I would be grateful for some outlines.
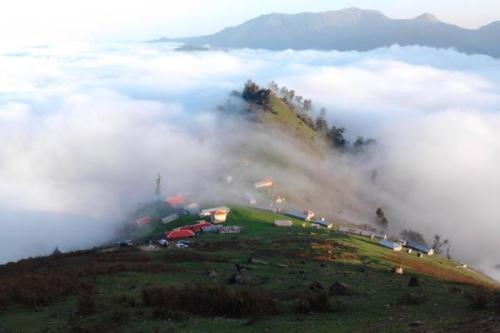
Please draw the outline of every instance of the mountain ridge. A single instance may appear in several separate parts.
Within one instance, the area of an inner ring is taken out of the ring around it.
[[[441,21],[433,14],[425,13],[414,18],[406,19],[393,19],[388,17],[381,12],[373,10],[365,10],[353,7],[337,11],[315,12],[305,12],[294,14],[271,13],[259,16],[235,26],[227,27],[214,34],[200,36],[170,39],[164,37],[150,42],[179,42],[194,45],[207,45],[226,48],[249,48],[275,50],[293,49],[297,50],[314,49],[320,50],[357,51],[366,51],[382,47],[397,45],[405,46],[416,45],[438,48],[453,48],[461,52],[472,54],[484,54],[494,57],[500,57],[500,45],[494,41],[500,39],[500,21],[496,21],[477,29],[468,29]]]

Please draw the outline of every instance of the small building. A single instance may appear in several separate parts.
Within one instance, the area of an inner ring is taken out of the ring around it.
[[[173,240],[177,239],[190,238],[195,236],[195,233],[191,230],[186,230],[174,229],[176,230],[169,231],[165,233],[165,238],[168,240]]]
[[[415,241],[409,241],[406,243],[406,247],[407,247],[420,252],[428,255],[432,255],[434,254],[434,250],[428,246],[424,244],[413,242]]]
[[[150,223],[151,223],[152,219],[150,216],[146,216],[136,220],[135,223],[139,227],[147,225]]]
[[[171,196],[166,198],[165,201],[167,204],[173,207],[178,207],[184,204],[185,200],[184,196],[178,195],[174,196]]]
[[[348,234],[350,229],[349,228],[344,226],[341,226],[336,230],[341,233]]]
[[[388,248],[394,251],[401,251],[403,248],[401,244],[397,243],[384,239],[385,240],[381,240],[379,243],[380,246]]]
[[[199,204],[195,203],[191,203],[186,205],[185,204],[184,209],[187,211],[191,214],[194,215],[199,214],[199,213],[201,209]]]
[[[304,209],[303,214],[306,217],[304,218],[306,221],[310,221],[313,217],[314,219],[315,213],[310,210],[305,210]]]
[[[219,228],[219,233],[222,234],[232,234],[241,233],[242,228],[239,226],[223,226]]]
[[[373,232],[373,237],[379,239],[385,240],[387,239],[387,235],[385,233],[381,232],[375,232],[374,234]]]
[[[364,230],[360,230],[360,236],[362,236],[372,238],[374,237],[374,233],[372,231]]]
[[[278,196],[274,196],[273,199],[275,203],[280,204],[285,203],[286,200],[285,197]]]
[[[293,210],[287,210],[283,212],[283,213],[288,216],[309,222],[314,216],[314,214],[312,211],[306,210],[305,210],[301,212]]]
[[[205,226],[201,227],[201,231],[204,233],[218,233],[221,227],[223,226],[219,225],[214,225],[210,224],[209,226]]]
[[[211,208],[207,209],[203,209],[199,214],[200,217],[207,217],[212,215],[216,213],[215,212],[219,211],[220,212],[224,212],[227,214],[230,212],[230,208],[223,206],[221,207]]]
[[[254,187],[257,189],[266,188],[271,188],[273,186],[273,182],[272,179],[268,179],[260,181],[254,183]]]
[[[213,225],[205,221],[198,221],[196,224],[183,226],[178,229],[181,230],[190,230],[194,232],[195,233],[201,232],[203,227],[208,227]]]
[[[169,216],[164,217],[160,220],[162,224],[167,224],[177,220],[179,218],[178,214],[172,213],[174,214],[167,215]]]
[[[292,221],[288,220],[275,220],[274,222],[274,226],[281,227],[292,227],[293,225]]]
[[[211,222],[215,224],[223,223],[227,220],[227,216],[228,214],[224,211],[216,211],[215,213],[210,216]]]
[[[331,222],[326,221],[324,218],[320,218],[310,222],[316,225],[325,227],[329,229],[332,229],[334,226],[335,225]]]

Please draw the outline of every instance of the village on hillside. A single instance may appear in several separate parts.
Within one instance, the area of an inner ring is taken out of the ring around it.
[[[242,227],[227,224],[228,217],[232,210],[226,206],[203,207],[200,203],[193,200],[187,195],[176,194],[157,201],[156,208],[152,214],[140,216],[126,225],[125,232],[140,235],[142,230],[155,225],[160,225],[168,230],[160,233],[153,233],[148,238],[137,241],[133,239],[124,239],[117,242],[116,247],[136,247],[144,251],[156,251],[162,248],[175,248],[179,249],[188,248],[193,244],[193,239],[208,234],[238,234],[246,231]],[[386,230],[380,229],[367,224],[360,226],[352,224],[348,225],[318,215],[312,210],[302,207],[295,207],[276,191],[276,185],[273,179],[265,178],[248,185],[247,191],[243,197],[246,206],[259,210],[282,215],[282,219],[277,219],[269,222],[277,228],[298,227],[316,229],[322,229],[342,234],[364,237],[376,242],[379,246],[391,251],[405,252],[409,255],[420,258],[426,255],[431,256],[435,254],[435,249],[425,243],[389,234]],[[196,223],[187,224],[171,228],[167,227],[185,216],[197,217]],[[159,197],[161,193],[161,177],[158,175],[156,192]],[[223,181],[228,184],[233,182],[233,176],[226,176]],[[459,264],[456,268],[467,268],[467,264]],[[395,271],[402,271],[402,267],[395,267]],[[162,211],[169,212],[162,215]],[[162,209],[157,209],[159,204]],[[298,225],[295,221],[301,221]]]

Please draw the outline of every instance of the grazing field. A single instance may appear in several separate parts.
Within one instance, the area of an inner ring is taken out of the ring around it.
[[[368,238],[349,236],[325,229],[316,230],[293,218],[294,227],[276,228],[272,223],[283,216],[247,208],[233,208],[226,224],[243,226],[242,234],[200,234],[189,249],[162,248],[157,251],[142,251],[136,248],[122,249],[96,249],[22,261],[0,266],[0,332],[312,332],[437,332],[449,330],[460,332],[493,332],[500,307],[497,285],[486,277],[468,269],[456,268],[457,263],[435,256],[419,258],[415,255],[392,251],[378,246],[375,241]],[[153,224],[136,235],[138,240],[145,241],[177,226],[194,222],[196,217],[185,217],[168,225]],[[393,275],[392,270],[395,265],[403,267],[404,275]]]

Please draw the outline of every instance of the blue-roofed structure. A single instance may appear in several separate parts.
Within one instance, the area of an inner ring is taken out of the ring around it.
[[[403,248],[401,244],[390,241],[386,239],[384,239],[379,242],[379,245],[390,249],[394,251],[401,251]]]
[[[434,250],[428,246],[424,244],[417,243],[412,241],[408,241],[405,246],[414,250],[424,253],[428,255],[432,255],[434,254]]]

